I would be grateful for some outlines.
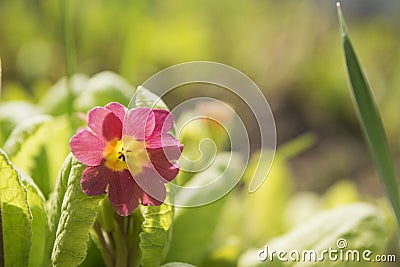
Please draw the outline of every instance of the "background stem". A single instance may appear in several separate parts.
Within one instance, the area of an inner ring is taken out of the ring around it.
[[[71,5],[73,4],[73,1],[61,0],[60,3],[61,18],[61,22],[63,37],[64,50],[65,64],[65,68],[67,84],[68,99],[67,112],[69,116],[71,124],[72,126],[73,102],[73,98],[72,83],[71,78],[75,71],[75,67],[76,65],[74,53],[75,53],[74,38],[73,30],[72,9]]]

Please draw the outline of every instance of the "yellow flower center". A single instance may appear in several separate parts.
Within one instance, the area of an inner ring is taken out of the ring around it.
[[[116,139],[108,142],[103,152],[103,156],[105,159],[105,166],[114,171],[119,172],[129,168],[129,170],[133,176],[141,172],[144,165],[146,165],[150,160],[147,153],[145,141],[138,141],[132,137],[124,136],[123,139],[124,141]]]
[[[129,167],[130,172],[134,175],[135,175],[141,172],[143,167],[144,166],[148,164],[150,160],[146,149],[146,143],[143,141],[138,141],[132,137],[128,136],[123,136],[123,140],[125,149],[124,154],[126,159],[126,163]]]
[[[120,140],[115,139],[109,142],[108,142],[103,152],[103,156],[105,159],[105,166],[114,171],[122,171],[126,169],[128,169],[125,159],[124,151],[121,140]]]

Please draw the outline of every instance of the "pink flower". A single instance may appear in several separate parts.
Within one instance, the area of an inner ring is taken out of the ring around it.
[[[184,146],[168,132],[173,128],[173,118],[170,112],[163,109],[135,108],[127,111],[125,107],[118,103],[113,102],[104,107],[95,107],[88,112],[88,128],[81,130],[71,138],[70,143],[71,152],[78,160],[88,166],[82,173],[81,185],[83,192],[91,196],[107,193],[108,197],[116,212],[123,216],[127,216],[135,210],[139,203],[143,205],[160,205],[165,200],[166,192],[165,183],[174,179],[178,173],[179,169],[177,162]]]

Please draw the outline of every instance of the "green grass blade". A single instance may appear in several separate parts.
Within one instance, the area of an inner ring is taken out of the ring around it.
[[[2,74],[1,59],[0,57],[0,97],[1,95],[1,88]]]
[[[353,98],[357,110],[360,123],[378,173],[385,187],[387,195],[393,207],[399,225],[400,227],[400,210],[399,187],[396,177],[383,126],[375,103],[372,94],[361,66],[358,60],[348,35],[344,19],[339,4],[338,9],[339,22],[341,30],[344,52],[348,75],[352,91]]]
[[[67,106],[68,110],[68,114],[72,123],[73,123],[72,119],[73,107],[73,95],[71,79],[74,72],[76,63],[75,62],[75,58],[74,53],[75,53],[73,29],[72,19],[71,18],[72,14],[71,5],[74,4],[66,0],[62,0],[60,6],[62,27],[64,40],[63,39],[64,44],[65,66],[67,79],[68,97],[68,104]]]

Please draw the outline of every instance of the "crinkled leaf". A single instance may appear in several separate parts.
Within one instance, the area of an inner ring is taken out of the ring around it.
[[[31,245],[32,228],[31,224],[32,220],[28,205],[27,192],[21,183],[21,176],[9,160],[4,151],[0,149],[0,194],[1,206],[0,213],[2,233],[0,231],[0,241],[3,247],[0,259],[0,265],[9,266],[25,266],[28,264],[29,256],[29,252]]]
[[[83,193],[80,184],[81,174],[86,167],[73,158],[70,162],[70,170],[66,190],[62,188],[65,184],[65,177],[60,176],[60,185],[57,189],[55,198],[57,202],[62,198],[61,211],[58,223],[54,245],[51,258],[53,265],[62,266],[78,266],[84,259],[87,252],[87,243],[89,239],[89,230],[95,221],[97,209],[100,201],[104,198],[103,196],[95,197],[90,197]],[[52,206],[52,217],[55,222],[59,213]],[[68,167],[69,163],[66,163],[64,174],[68,173]],[[64,192],[64,197],[62,197]]]
[[[61,209],[66,190],[67,190],[68,180],[72,170],[72,166],[73,158],[72,154],[69,154],[65,160],[61,169],[58,175],[54,191],[49,201],[48,215],[49,221],[49,228],[50,232],[47,244],[47,248],[46,253],[51,254],[56,236],[57,228],[61,214]],[[76,168],[74,168],[74,171],[80,171]]]
[[[368,83],[348,35],[344,19],[340,7],[338,10],[339,20],[342,36],[343,46],[348,75],[352,91],[353,98],[357,111],[360,123],[378,173],[385,187],[387,195],[393,207],[399,227],[400,225],[400,201],[399,184],[397,180],[385,133],[378,110]]]
[[[286,234],[267,243],[269,251],[273,250],[278,251],[282,250],[288,253],[294,250],[300,253],[306,250],[315,250],[319,258],[323,250],[331,249],[338,249],[337,242],[341,239],[345,239],[347,243],[346,250],[356,250],[360,251],[360,256],[364,250],[371,250],[374,255],[381,253],[387,244],[390,235],[385,217],[377,208],[368,204],[360,203],[356,203],[321,212],[309,220],[297,226],[292,230]],[[275,255],[274,260],[270,262],[271,256],[264,262],[258,260],[259,251],[266,248],[265,247],[257,249],[250,249],[241,256],[238,263],[238,267],[248,267],[263,266],[267,265],[272,267],[289,266],[297,267],[304,266],[324,266],[329,267],[338,266],[343,266],[343,261],[330,261],[326,254],[325,261],[290,261],[284,262],[280,261]],[[367,266],[366,262],[348,261],[345,266]]]
[[[168,244],[170,239],[171,227],[173,216],[173,207],[165,203],[159,206],[146,206],[144,209],[143,216],[144,220],[142,226],[143,231],[140,235],[140,242],[139,246],[142,251],[142,263],[143,267],[155,267],[159,266],[166,253],[168,249]]]
[[[28,265],[33,267],[38,266],[47,266],[49,263],[49,254],[45,254],[45,247],[49,232],[48,222],[47,215],[45,209],[45,200],[43,195],[39,189],[34,183],[31,178],[25,175],[22,175],[22,183],[27,191],[27,198],[29,206],[32,216],[32,239],[31,237],[32,244],[29,255],[29,261]]]

